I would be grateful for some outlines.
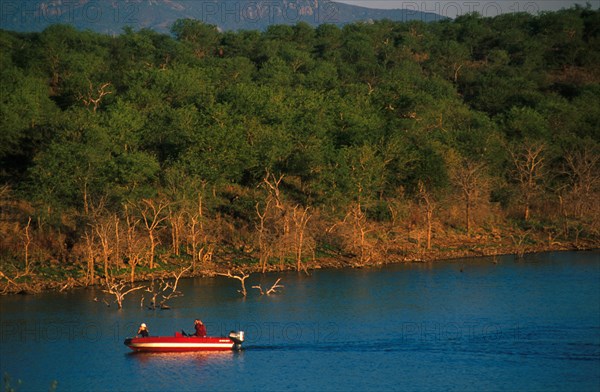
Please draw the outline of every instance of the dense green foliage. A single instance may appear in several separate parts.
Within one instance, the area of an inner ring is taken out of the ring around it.
[[[75,240],[79,239],[86,223],[66,223],[65,216],[76,217],[102,199],[109,211],[120,212],[126,203],[163,196],[172,202],[194,200],[203,192],[210,216],[222,215],[232,221],[255,222],[258,189],[267,172],[283,176],[282,189],[290,203],[323,210],[325,215],[342,217],[351,203],[359,203],[371,220],[390,220],[386,205],[398,200],[419,200],[419,183],[441,202],[457,192],[456,170],[476,163],[485,178],[486,202],[499,202],[506,211],[525,202],[531,204],[541,220],[565,189],[574,192],[576,180],[587,181],[570,170],[568,157],[593,157],[591,192],[597,191],[597,163],[600,124],[600,11],[580,7],[536,16],[520,13],[487,18],[472,14],[436,23],[379,21],[371,24],[353,24],[340,28],[330,25],[273,26],[264,31],[222,32],[194,20],[179,20],[172,28],[173,37],[148,30],[127,30],[117,37],[79,31],[57,24],[40,33],[0,32],[0,154],[2,182],[55,227],[68,226]],[[543,146],[544,170],[535,181],[535,192],[519,179],[512,159],[529,146]]]

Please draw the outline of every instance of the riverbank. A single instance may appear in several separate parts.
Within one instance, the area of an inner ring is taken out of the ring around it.
[[[381,249],[371,249],[371,258],[362,259],[356,255],[331,252],[322,252],[317,256],[304,260],[301,269],[307,273],[318,269],[365,268],[393,263],[433,262],[459,258],[490,257],[511,254],[521,257],[526,254],[555,251],[590,250],[600,247],[600,241],[593,239],[586,239],[574,241],[558,241],[547,233],[541,232],[533,233],[528,231],[527,235],[512,233],[502,235],[459,235],[446,233],[436,238],[430,249],[426,249],[418,238],[407,237],[405,239],[379,245]],[[288,271],[297,269],[297,265],[290,261],[273,260],[263,268],[252,254],[244,255],[237,253],[223,253],[209,262],[201,263],[194,272],[183,260],[169,259],[162,263],[156,263],[155,269],[139,268],[132,283],[130,279],[130,269],[125,267],[111,274],[111,282],[126,282],[132,285],[146,285],[155,280],[165,280],[186,277],[211,277],[230,272],[240,275],[267,272]],[[0,271],[0,295],[21,294],[34,294],[46,291],[63,291],[80,287],[97,286],[106,288],[106,279],[99,274],[92,284],[83,274],[83,267],[75,264],[66,265],[49,263],[45,266],[36,266],[28,273],[15,271],[12,276],[8,273]]]

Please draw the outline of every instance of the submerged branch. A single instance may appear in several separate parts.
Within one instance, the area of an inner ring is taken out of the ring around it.
[[[240,271],[240,275],[234,275],[228,270],[226,274],[224,273],[218,273],[215,275],[223,276],[239,280],[241,285],[241,290],[237,290],[245,297],[247,296],[247,291],[245,285],[245,280],[251,275],[244,273],[246,272]]]
[[[285,287],[282,285],[278,285],[281,280],[281,278],[279,278],[271,287],[270,289],[269,289],[265,292],[260,284],[252,286],[252,288],[257,289],[258,289],[261,295],[269,295],[277,292],[277,289]]]

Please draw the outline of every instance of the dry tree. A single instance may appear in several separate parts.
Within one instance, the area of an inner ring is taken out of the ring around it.
[[[245,285],[245,281],[250,275],[241,270],[240,270],[238,274],[236,275],[232,274],[231,271],[227,271],[227,273],[217,273],[217,275],[223,276],[239,280],[241,285],[241,289],[237,291],[240,292],[245,298],[247,295],[247,291]]]

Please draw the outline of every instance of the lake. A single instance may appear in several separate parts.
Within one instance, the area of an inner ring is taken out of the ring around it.
[[[48,390],[56,380],[56,391],[101,390],[152,391],[190,390],[219,391],[315,391],[424,390],[433,391],[498,390],[593,391],[600,390],[600,251],[586,252],[563,252],[528,255],[523,259],[508,256],[417,264],[396,264],[376,268],[314,271],[309,275],[290,272],[251,276],[247,281],[248,295],[245,299],[238,293],[239,281],[223,277],[188,279],[179,281],[184,296],[170,301],[171,310],[150,310],[140,307],[141,291],[128,296],[122,310],[103,304],[101,289],[82,289],[69,292],[0,298],[1,329],[0,371],[10,375],[10,385],[20,391]],[[192,333],[194,318],[202,318],[212,336],[243,328],[247,336],[242,352],[157,354],[131,353],[122,341],[135,333],[140,322],[146,322],[152,335],[170,335],[183,329]],[[282,292],[267,296],[249,287],[259,283],[268,288],[281,277]]]

